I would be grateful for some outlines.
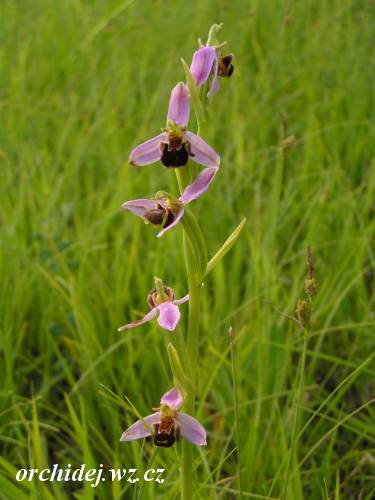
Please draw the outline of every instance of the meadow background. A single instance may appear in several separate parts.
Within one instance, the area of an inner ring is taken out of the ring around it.
[[[196,452],[196,498],[239,498],[237,477],[240,470],[244,498],[335,499],[370,499],[375,497],[374,319],[374,198],[375,194],[374,67],[375,6],[372,0],[323,0],[175,1],[1,0],[0,57],[0,246],[0,381],[0,499],[178,498],[177,447],[156,451],[148,444],[118,442],[122,432],[134,419],[123,394],[145,415],[170,386],[171,376],[164,348],[168,339],[155,322],[119,335],[116,328],[146,311],[145,297],[157,274],[181,296],[187,291],[179,228],[157,241],[153,229],[120,208],[124,200],[151,195],[160,188],[176,192],[174,175],[159,164],[137,170],[126,162],[131,148],[155,134],[164,124],[170,90],[183,76],[180,57],[190,62],[198,37],[204,37],[213,22],[224,22],[221,39],[228,40],[228,50],[235,54],[235,70],[231,80],[222,80],[203,137],[222,155],[221,169],[208,194],[194,205],[212,254],[245,215],[249,221],[237,245],[205,282],[197,414],[208,430],[209,446]],[[103,483],[96,491],[88,484],[15,482],[18,468],[45,467],[53,464],[95,467],[166,467],[166,484]],[[303,294],[307,245],[313,247],[319,292],[315,299],[307,349],[305,387],[298,426],[300,433],[291,456],[288,489],[284,488],[292,435],[300,373],[303,332],[290,318]],[[239,441],[235,437],[234,393],[228,330],[230,324],[235,332]],[[291,147],[285,150],[281,115],[287,118]],[[187,308],[182,307],[181,329],[186,326]],[[243,464],[238,468],[236,446]]]

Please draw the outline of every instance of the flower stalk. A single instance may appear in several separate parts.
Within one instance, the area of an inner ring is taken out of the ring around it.
[[[188,365],[188,372],[191,383],[191,390],[187,395],[185,402],[185,407],[187,412],[194,416],[195,412],[195,401],[197,377],[198,368],[197,364],[199,341],[200,317],[201,286],[200,281],[204,272],[203,268],[207,263],[207,249],[198,223],[192,213],[190,219],[191,225],[183,225],[183,247],[189,294],[189,304],[188,327],[186,338],[186,358]],[[183,443],[182,448],[181,473],[181,496],[182,500],[190,500],[192,497],[192,478],[191,474],[193,457],[192,448],[188,443]],[[184,183],[180,171],[176,170],[176,174],[180,190],[184,188]],[[198,230],[198,234],[194,230]]]

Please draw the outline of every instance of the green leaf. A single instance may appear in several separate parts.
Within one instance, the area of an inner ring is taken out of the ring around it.
[[[236,228],[216,253],[210,260],[207,265],[206,271],[202,279],[207,276],[222,259],[227,253],[234,245],[237,241],[246,222],[246,216]]]
[[[185,212],[184,216],[181,221],[195,257],[196,263],[197,268],[196,269],[198,281],[200,281],[202,276],[204,275],[206,271],[208,258],[207,249],[204,237],[201,230],[199,225],[195,217],[191,211],[185,206]]]
[[[167,347],[169,359],[170,364],[172,373],[173,373],[174,379],[175,384],[183,391],[184,397],[192,391],[192,385],[190,380],[185,373],[177,351],[170,342]]]
[[[336,480],[335,493],[334,500],[340,500],[340,478],[339,469],[336,474]]]

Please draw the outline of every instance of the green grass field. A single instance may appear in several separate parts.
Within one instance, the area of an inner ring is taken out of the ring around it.
[[[164,124],[170,90],[184,76],[180,58],[190,62],[199,37],[205,38],[212,23],[224,22],[221,36],[235,55],[234,77],[222,82],[204,129],[204,137],[222,156],[220,171],[208,194],[191,206],[201,222],[211,256],[245,215],[248,221],[239,241],[204,283],[197,415],[208,431],[208,447],[195,450],[195,499],[240,499],[239,476],[243,498],[279,499],[375,499],[375,363],[375,246],[375,193],[374,60],[375,6],[372,0],[253,0],[249,1],[115,0],[1,0],[0,41],[0,169],[1,173],[0,410],[0,499],[170,499],[179,498],[178,446],[157,450],[148,442],[119,443],[120,434],[135,420],[126,398],[145,416],[172,383],[165,345],[171,338],[154,322],[121,334],[116,328],[147,311],[146,296],[157,274],[181,296],[187,292],[180,227],[157,240],[153,230],[120,207],[125,200],[153,195],[159,189],[177,192],[174,174],[159,164],[137,170],[126,161],[133,146],[157,133]],[[166,468],[165,483],[106,482],[93,489],[90,483],[15,481],[17,469],[55,465],[78,467]],[[313,249],[319,291],[314,301],[307,346],[303,394],[299,391],[304,334],[292,319],[298,299],[304,296],[307,246]],[[235,365],[239,435],[237,440],[233,375],[228,329],[232,326],[235,337]],[[296,137],[289,149],[283,148],[282,116],[287,117],[288,135]],[[181,330],[187,327],[187,306],[181,306]]]

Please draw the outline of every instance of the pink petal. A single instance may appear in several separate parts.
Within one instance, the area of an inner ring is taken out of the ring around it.
[[[158,323],[162,328],[170,331],[174,331],[177,325],[180,318],[180,314],[179,309],[177,305],[173,304],[173,302],[165,302],[157,306],[159,312]]]
[[[179,125],[179,126],[184,127],[187,125],[189,118],[189,96],[187,87],[184,83],[180,82],[173,89],[171,93],[169,104],[169,108],[168,112],[167,119],[172,121]]]
[[[216,59],[213,66],[213,77],[210,88],[209,92],[207,94],[208,97],[212,97],[219,89],[218,67],[218,63],[217,59]]]
[[[156,203],[154,200],[144,199],[138,199],[136,200],[131,200],[126,202],[122,205],[122,209],[123,208],[130,211],[136,215],[140,216],[141,217],[145,220],[144,215],[145,212],[156,208]]]
[[[206,432],[202,425],[193,417],[184,413],[178,412],[176,419],[180,425],[180,429],[181,435],[193,444],[201,446],[207,444],[206,437]]]
[[[180,391],[177,387],[175,387],[169,391],[165,394],[163,396],[161,399],[160,403],[168,406],[173,409],[178,410],[182,404],[184,399]]]
[[[217,61],[217,56],[215,48],[206,46],[201,48],[194,53],[193,59],[190,68],[190,70],[197,86],[199,87],[205,83],[209,77],[215,60]]]
[[[158,312],[157,308],[153,308],[155,309],[152,309],[145,315],[143,319],[141,319],[129,324],[121,326],[118,330],[119,331],[125,331],[123,330],[134,328],[149,321],[154,318],[157,314]]]
[[[150,164],[160,160],[161,156],[160,145],[163,142],[168,142],[167,133],[163,132],[155,137],[143,143],[138,146],[130,153],[129,160],[130,163],[135,166],[142,166]]]
[[[203,170],[196,178],[193,183],[186,187],[180,198],[183,203],[186,204],[198,198],[207,191],[210,184],[214,178],[216,174],[219,169],[216,167],[210,167]]]
[[[189,294],[186,295],[180,299],[176,300],[173,301],[174,304],[179,305],[184,303],[188,301],[189,299]]]
[[[187,131],[185,134],[185,136],[190,145],[191,159],[195,162],[202,165],[209,167],[219,167],[220,163],[220,157],[202,138],[191,132]]]
[[[149,436],[151,435],[150,430],[144,425],[143,421],[145,421],[152,430],[154,424],[160,421],[160,413],[156,412],[143,418],[143,420],[138,420],[127,429],[121,436],[120,441],[131,441]]]
[[[182,208],[181,208],[178,213],[175,220],[169,225],[158,233],[156,236],[159,238],[166,232],[178,224],[184,213],[184,209]]]

